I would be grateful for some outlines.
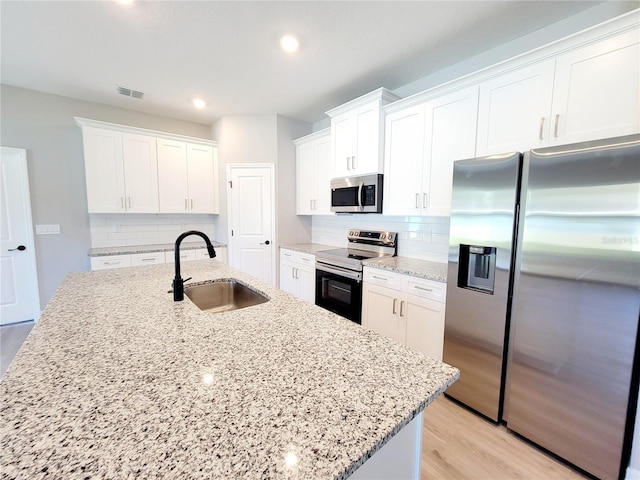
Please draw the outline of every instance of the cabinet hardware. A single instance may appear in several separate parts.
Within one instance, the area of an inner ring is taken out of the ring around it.
[[[106,261],[102,264],[107,265],[117,265],[121,262],[119,261]]]
[[[131,208],[131,197],[127,197],[128,208]]]
[[[188,210],[188,199],[185,198],[185,202],[184,209],[187,210]]]
[[[418,286],[417,285],[413,288],[424,291],[431,292],[434,290],[429,288]]]
[[[392,314],[396,315],[396,308],[397,300],[395,297],[393,300]]]
[[[425,208],[426,210],[428,203],[428,195],[427,193],[423,193],[423,208]]]
[[[351,162],[350,164],[352,157],[347,157],[347,170],[351,170],[352,166],[351,168]]]
[[[142,258],[141,261],[152,261],[155,259],[152,257],[148,257],[146,258]]]
[[[419,193],[416,193],[416,195],[415,208],[417,209],[421,208],[419,206]]]
[[[554,137],[558,137],[558,132],[559,116],[561,115],[557,114],[556,113],[555,120],[554,133]]]
[[[385,277],[380,277],[375,275],[372,275],[372,278],[380,280],[386,281],[389,279]]]
[[[404,316],[403,311],[405,301],[403,299],[400,303],[400,317]]]
[[[313,200],[309,200],[310,206],[310,210],[313,210]]]
[[[539,137],[540,140],[543,140],[543,129],[545,117],[541,117],[540,120]]]
[[[124,197],[120,197],[121,205],[121,209],[124,209],[125,208],[124,203]]]
[[[193,209],[193,199],[190,199],[190,207],[192,211]]]
[[[352,169],[356,170],[355,169],[357,168],[356,163],[356,156],[354,156],[356,155],[352,156]]]

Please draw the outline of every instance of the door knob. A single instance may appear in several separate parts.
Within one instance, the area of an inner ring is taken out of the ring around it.
[[[259,244],[261,245],[269,245],[270,243],[270,241],[268,240],[262,243]]]
[[[19,250],[17,251],[22,251],[26,250],[26,247],[23,245],[21,245],[16,248],[12,249],[8,249],[8,251],[14,251]]]

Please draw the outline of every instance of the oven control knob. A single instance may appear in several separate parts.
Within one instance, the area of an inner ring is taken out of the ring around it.
[[[381,234],[380,238],[381,240],[385,240],[386,239],[386,235],[385,234]]]

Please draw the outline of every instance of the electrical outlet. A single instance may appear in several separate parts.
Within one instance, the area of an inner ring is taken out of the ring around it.
[[[36,225],[36,234],[40,235],[55,234],[60,234],[61,232],[59,223],[58,225]]]

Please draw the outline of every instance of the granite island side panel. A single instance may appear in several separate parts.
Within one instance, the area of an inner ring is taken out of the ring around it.
[[[6,478],[155,478],[346,478],[460,376],[458,370],[422,355],[333,314],[213,260],[200,260],[183,265],[183,276],[195,282],[218,278],[238,278],[270,297],[267,303],[226,313],[202,313],[190,300],[174,303],[169,292],[174,266],[167,264],[70,274],[59,288],[0,383],[2,399],[0,410],[1,471]],[[289,466],[292,453],[298,461]]]

